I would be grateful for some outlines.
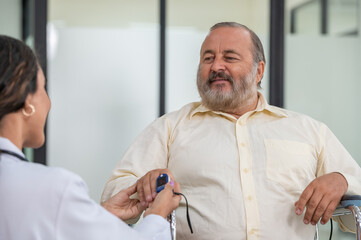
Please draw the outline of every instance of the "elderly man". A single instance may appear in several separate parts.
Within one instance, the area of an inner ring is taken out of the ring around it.
[[[213,25],[203,43],[201,49],[197,83],[202,102],[188,104],[178,111],[167,114],[156,120],[140,134],[114,170],[103,194],[102,201],[137,181],[139,199],[146,207],[155,197],[155,179],[162,173],[167,173],[179,182],[190,204],[190,214],[194,229],[193,235],[188,231],[184,208],[177,209],[177,239],[313,239],[316,223],[320,220],[322,224],[326,224],[343,194],[361,194],[361,169],[327,127],[323,124],[306,116],[268,105],[261,93],[257,91],[265,69],[265,59],[262,45],[256,34],[245,26],[237,23],[226,22]]]

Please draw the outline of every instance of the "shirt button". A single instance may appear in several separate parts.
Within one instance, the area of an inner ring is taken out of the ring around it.
[[[252,196],[249,195],[247,198],[247,200],[251,201],[252,200]]]
[[[254,229],[252,229],[248,232],[251,234],[255,234],[255,233]]]
[[[245,147],[245,144],[243,143],[239,144],[243,147]]]
[[[246,168],[244,169],[243,170],[244,173],[248,173],[248,169]]]

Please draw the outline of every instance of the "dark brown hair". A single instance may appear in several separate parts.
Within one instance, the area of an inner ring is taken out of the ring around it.
[[[28,95],[35,92],[37,88],[37,83],[38,61],[32,50],[23,42],[8,36],[0,35],[0,120],[7,114],[17,111],[24,107],[25,101]]]

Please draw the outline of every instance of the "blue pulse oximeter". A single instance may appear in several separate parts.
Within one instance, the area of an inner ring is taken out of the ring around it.
[[[169,178],[167,174],[161,174],[156,180],[156,192],[158,193],[164,189],[165,185],[169,182]]]

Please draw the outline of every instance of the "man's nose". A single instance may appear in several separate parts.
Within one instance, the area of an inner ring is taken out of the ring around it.
[[[212,64],[211,69],[212,71],[216,72],[221,71],[225,71],[225,65],[224,61],[220,58],[215,58]]]

